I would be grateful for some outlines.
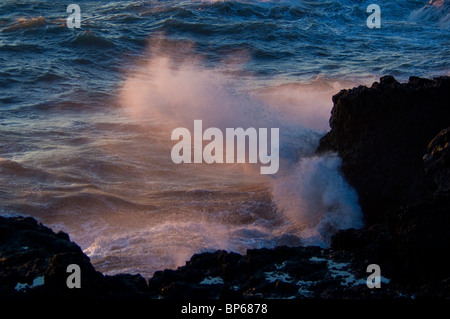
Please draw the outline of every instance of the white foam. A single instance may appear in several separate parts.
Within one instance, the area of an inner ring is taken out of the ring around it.
[[[419,23],[427,22],[436,23],[437,26],[443,29],[448,29],[450,26],[450,2],[446,1],[430,1],[430,3],[419,9],[412,11],[408,18],[409,21]]]
[[[220,277],[207,277],[203,279],[199,284],[208,285],[223,285],[224,283],[223,279]]]
[[[197,221],[174,221],[138,228],[132,230],[112,227],[106,230],[97,233],[97,238],[83,251],[90,257],[92,262],[97,269],[109,275],[126,272],[133,273],[139,273],[146,277],[151,277],[154,271],[169,268],[173,269],[184,265],[194,254],[204,252],[219,250],[232,251],[245,254],[247,250],[252,248],[273,247],[278,245],[272,229],[252,224],[246,225],[226,225],[199,220]]]
[[[298,294],[299,294],[305,297],[309,297],[312,293],[310,289],[310,287],[318,283],[314,281],[306,281],[300,280],[295,284],[300,287],[298,289]]]
[[[328,270],[332,278],[338,279],[342,280],[341,285],[345,286],[352,285],[354,286],[359,285],[367,285],[367,278],[356,278],[354,274],[351,272],[351,268],[349,263],[341,263],[337,262],[332,259],[328,259],[314,256],[309,259],[310,261],[317,262],[326,262],[327,264]],[[380,275],[380,281],[383,283],[388,284],[391,280]]]
[[[338,263],[331,260],[328,260],[328,268],[332,277],[334,278],[338,278],[342,280],[341,285],[347,286],[356,282],[356,278],[355,277],[349,270],[350,268],[348,263]]]
[[[293,279],[289,274],[278,271],[273,271],[275,272],[265,272],[265,277],[267,281],[272,283],[278,281],[278,280],[287,283],[292,283],[293,281]]]
[[[272,199],[280,211],[260,215],[242,205],[238,208],[240,217],[244,212],[250,220],[237,224],[233,219],[234,211],[228,212],[225,203],[223,211],[214,212],[214,222],[206,210],[210,202],[191,202],[187,199],[184,207],[174,205],[173,210],[180,210],[179,218],[149,215],[147,220],[134,212],[114,208],[114,215],[108,211],[103,215],[97,209],[87,222],[74,223],[70,228],[63,228],[73,240],[81,245],[97,269],[107,274],[124,272],[139,273],[149,278],[157,270],[182,266],[196,253],[221,249],[243,253],[252,248],[273,247],[281,243],[289,245],[310,244],[327,246],[332,235],[338,230],[361,225],[356,195],[339,174],[340,160],[335,156],[304,158],[313,154],[320,138],[328,126],[329,112],[332,106],[331,97],[339,88],[321,79],[309,85],[286,85],[274,81],[272,87],[258,90],[242,85],[241,77],[221,71],[229,69],[227,65],[212,68],[205,66],[199,58],[186,56],[182,63],[174,63],[176,59],[159,52],[157,46],[150,48],[151,58],[139,62],[126,77],[120,91],[122,110],[133,120],[142,121],[158,126],[158,144],[171,143],[170,133],[176,126],[191,127],[194,119],[201,119],[205,127],[217,127],[223,130],[227,127],[263,127],[280,129],[280,170],[275,177],[260,177],[259,168],[256,175],[250,170],[237,169],[222,183],[235,182],[237,174],[244,181],[261,182],[264,191],[273,189]],[[204,168],[207,164],[190,168],[163,161],[169,159],[161,155],[167,145],[151,153],[123,153],[114,147],[102,151],[113,156],[121,155],[136,159],[138,166],[147,167],[150,159],[163,162],[156,167],[164,172],[164,180],[154,188],[169,189],[172,176],[181,176],[174,183],[176,190],[182,192],[191,189],[208,191],[213,183],[219,191],[211,193],[211,197],[218,196],[223,188],[216,183],[222,172]],[[154,171],[147,169],[141,174],[153,182]],[[166,202],[156,200],[160,206],[170,206],[171,196]],[[153,193],[144,184],[142,192],[146,196]],[[143,220],[143,226],[138,222],[127,224],[128,219]],[[141,184],[129,184],[129,189],[140,189]],[[138,144],[134,149],[147,148],[147,144]],[[152,126],[151,135],[145,137],[151,141],[155,132]],[[142,200],[132,194],[130,201]],[[85,224],[96,226],[83,229]],[[72,206],[69,213],[74,216]],[[172,173],[182,171],[179,175]]]
[[[280,264],[276,264],[274,265],[276,270],[280,270],[284,268],[287,262],[288,261],[285,261]]]
[[[31,285],[30,285],[27,283],[17,283],[17,284],[14,289],[19,292],[28,289],[30,289],[44,285],[44,276],[37,276],[33,281]]]
[[[281,212],[298,227],[300,236],[306,244],[328,247],[332,236],[339,230],[351,228],[360,228],[363,224],[362,212],[359,206],[356,192],[349,185],[344,179],[340,172],[341,159],[335,153],[323,156],[315,156],[301,159],[292,169],[283,176],[276,178],[273,182],[274,201]]]

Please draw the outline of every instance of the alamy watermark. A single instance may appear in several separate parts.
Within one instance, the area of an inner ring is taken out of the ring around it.
[[[246,150],[248,147],[248,163],[257,163],[258,159],[261,164],[268,164],[268,166],[260,166],[260,174],[275,174],[279,168],[279,128],[270,128],[270,144],[268,141],[268,128],[260,128],[258,129],[250,127],[245,130],[242,128],[226,128],[225,135],[225,140],[222,130],[214,127],[208,128],[203,132],[202,124],[202,120],[194,120],[194,131],[193,138],[188,128],[178,128],[174,129],[171,135],[171,140],[180,140],[173,147],[171,153],[172,161],[177,164],[184,163],[205,163],[209,164],[216,163],[246,163],[247,154]],[[203,141],[211,141],[204,148]],[[192,146],[194,150],[193,159],[191,150]],[[270,146],[270,154],[267,152]],[[245,142],[248,138],[248,144]]]
[[[367,7],[366,12],[371,14],[367,17],[366,23],[367,27],[371,29],[376,28],[381,28],[381,9],[379,5],[375,4],[371,4]],[[81,28],[81,10],[79,4],[71,4],[67,6],[66,12],[71,13],[68,17],[66,21],[67,21],[67,27],[72,29],[75,28]]]
[[[366,21],[367,27],[371,29],[376,28],[381,28],[381,9],[379,5],[374,4],[370,4],[367,8],[366,11],[367,13],[371,13],[368,17]]]
[[[377,264],[369,264],[366,270],[368,273],[372,273],[367,277],[366,283],[367,287],[371,289],[376,288],[381,288],[381,269],[379,265]]]
[[[75,28],[80,28],[81,26],[81,10],[79,5],[75,4],[71,4],[67,6],[66,12],[71,13],[68,17],[66,21],[67,23],[67,27],[72,29]]]
[[[71,264],[67,266],[66,271],[66,272],[71,274],[66,278],[66,284],[69,289],[77,288],[81,288],[81,270],[79,265],[75,264]]]

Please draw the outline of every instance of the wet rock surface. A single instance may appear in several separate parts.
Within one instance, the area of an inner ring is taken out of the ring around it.
[[[411,77],[408,83],[399,83],[391,76],[384,76],[370,87],[361,86],[348,90],[343,90],[333,97],[334,106],[331,113],[330,124],[331,130],[322,138],[318,149],[319,153],[335,150],[342,159],[342,171],[347,181],[356,189],[367,226],[383,222],[402,205],[408,205],[419,202],[432,194],[436,186],[431,175],[427,175],[424,169],[423,157],[427,151],[427,146],[434,137],[450,125],[450,77],[440,77],[433,80]]]
[[[145,279],[140,276],[125,275],[105,276],[95,270],[90,261],[78,245],[71,241],[66,233],[61,232],[55,233],[50,229],[38,223],[35,219],[22,217],[8,218],[0,217],[0,296],[20,299],[25,298],[41,299],[54,298],[68,299],[77,298],[97,298],[101,299],[120,298],[141,298],[149,291]],[[81,289],[69,289],[66,282],[71,272],[67,272],[67,267],[72,264],[77,264],[80,268]]]
[[[412,285],[428,285],[437,289],[423,291],[417,296],[439,297],[448,296],[450,271],[444,264],[444,252],[450,249],[450,238],[448,230],[450,226],[450,168],[449,164],[450,84],[449,76],[430,79],[411,77],[408,83],[400,83],[390,76],[382,78],[370,88],[362,87],[342,91],[333,97],[334,105],[330,121],[331,131],[322,138],[318,152],[336,151],[342,158],[342,171],[348,181],[357,191],[367,226],[360,230],[347,230],[339,232],[333,239],[332,248],[354,252],[359,258],[368,259],[381,265],[396,282]]]
[[[150,286],[164,298],[192,298],[192,296],[211,298],[237,298],[241,299],[278,298],[288,299],[301,298],[323,299],[330,298],[380,298],[397,295],[401,287],[391,284],[382,291],[375,289],[368,289],[366,282],[367,275],[365,267],[361,268],[351,263],[351,254],[322,249],[318,247],[278,247],[274,249],[265,249],[249,250],[245,256],[221,251],[196,255],[184,266],[175,271],[171,270],[156,272],[149,282]],[[390,281],[384,278],[383,286]],[[192,277],[192,271],[197,274]]]
[[[316,247],[277,247],[273,249],[260,249],[250,250],[244,255],[224,251],[196,254],[184,266],[174,270],[157,271],[148,282],[140,275],[121,274],[113,276],[105,276],[94,269],[88,258],[75,243],[71,242],[65,233],[56,233],[31,218],[0,218],[1,237],[0,242],[0,296],[8,298],[23,299],[156,299],[209,299],[312,298],[378,298],[397,295],[399,287],[387,280],[381,283],[388,286],[383,289],[368,289],[366,283],[366,265],[354,263],[353,253],[323,249]],[[66,271],[69,264],[78,264],[81,269],[81,288],[68,288],[66,281],[70,274]]]

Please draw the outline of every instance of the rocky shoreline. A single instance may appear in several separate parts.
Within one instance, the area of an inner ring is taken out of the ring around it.
[[[443,260],[450,249],[450,154],[450,77],[427,79],[411,77],[408,83],[400,83],[390,76],[385,76],[369,88],[364,86],[342,91],[333,97],[334,105],[330,120],[331,131],[322,138],[317,153],[326,156],[327,152],[337,152],[342,159],[342,171],[346,179],[357,191],[365,218],[365,228],[358,230],[352,229],[338,232],[333,238],[330,250],[317,247],[282,247],[250,250],[244,255],[222,251],[194,255],[186,265],[175,270],[158,271],[147,282],[142,276],[125,274],[107,276],[96,271],[83,251],[63,232],[56,233],[29,217],[0,218],[0,296],[4,298],[23,299],[71,299],[75,298],[94,299],[196,299],[228,298],[232,299],[277,298],[336,299],[433,299],[450,298],[450,271]],[[366,284],[368,264],[380,265],[382,278],[380,289],[369,289]],[[81,289],[68,289],[66,282],[68,275],[67,266],[71,264],[78,264],[81,270]]]

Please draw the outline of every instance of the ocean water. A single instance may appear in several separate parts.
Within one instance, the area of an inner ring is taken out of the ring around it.
[[[332,105],[331,97],[341,89],[370,83],[389,73],[403,81],[412,75],[428,77],[450,74],[450,7],[448,1],[363,1],[354,0],[282,1],[73,1],[81,8],[81,28],[69,29],[66,24],[68,2],[63,1],[3,0],[0,4],[0,213],[5,216],[30,215],[56,230],[63,230],[80,245],[98,270],[108,274],[127,272],[151,277],[155,270],[180,266],[195,253],[220,249],[245,253],[246,249],[282,245],[329,245],[330,238],[339,229],[363,226],[363,219],[356,194],[339,173],[340,160],[335,154],[319,157],[313,155],[319,140],[329,129],[328,122]],[[255,165],[235,164],[174,164],[171,159],[171,131],[177,127],[193,128],[194,119],[201,119],[205,127],[280,128],[280,170],[274,175],[261,175]],[[368,29],[366,8],[373,2],[381,7],[381,28]]]

